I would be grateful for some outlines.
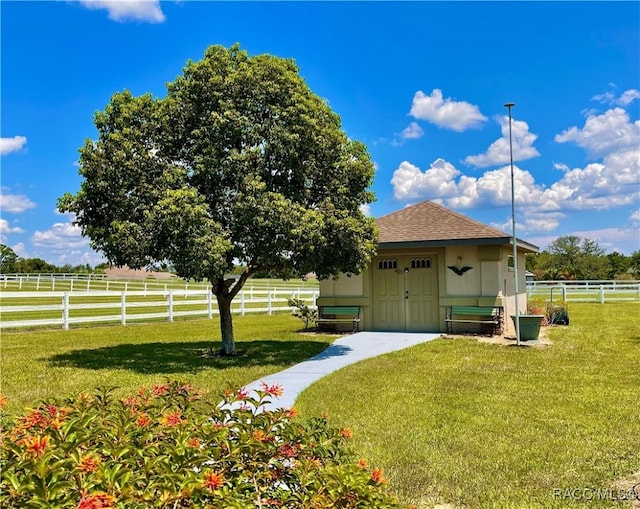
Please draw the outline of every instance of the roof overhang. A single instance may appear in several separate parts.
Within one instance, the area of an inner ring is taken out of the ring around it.
[[[453,246],[490,245],[512,245],[512,237],[497,237],[495,238],[480,238],[458,239],[437,240],[423,241],[389,242],[381,242],[378,246],[379,249],[398,249],[421,248],[435,248]],[[521,250],[526,252],[535,253],[539,252],[539,247],[517,238],[517,247]]]

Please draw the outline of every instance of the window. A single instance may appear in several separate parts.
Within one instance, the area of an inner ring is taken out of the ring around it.
[[[412,258],[411,261],[411,269],[427,268],[431,268],[431,259],[429,258]]]
[[[397,260],[395,259],[385,259],[383,260],[379,260],[378,264],[378,268],[381,270],[390,269],[397,269]]]

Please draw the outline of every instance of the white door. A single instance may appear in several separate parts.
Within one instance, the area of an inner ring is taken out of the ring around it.
[[[382,331],[386,330],[435,331],[439,328],[437,310],[438,306],[436,269],[435,256],[413,256],[411,257],[382,257],[374,260],[373,267],[373,329]]]

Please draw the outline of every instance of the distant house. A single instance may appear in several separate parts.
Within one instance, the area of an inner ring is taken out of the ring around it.
[[[123,267],[109,267],[104,270],[107,278],[112,279],[122,279],[126,278],[137,279],[153,278],[158,279],[170,279],[175,277],[172,273],[160,271],[152,271],[144,269],[131,269],[125,266]]]
[[[514,329],[508,316],[515,313],[513,264],[511,236],[430,201],[425,201],[377,219],[376,223],[380,233],[378,251],[370,266],[359,275],[343,275],[336,280],[328,279],[320,282],[319,306],[361,306],[361,330],[388,331],[446,331],[446,309],[451,306],[499,306],[503,308],[504,326],[508,332]],[[538,247],[518,239],[519,307],[521,312],[526,312],[525,265],[524,254],[538,252]],[[453,324],[458,328],[473,329],[474,324]]]

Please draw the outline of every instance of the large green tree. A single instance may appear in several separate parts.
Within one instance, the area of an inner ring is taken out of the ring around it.
[[[249,277],[257,271],[285,277],[301,276],[313,270],[321,279],[340,273],[360,273],[376,250],[377,234],[373,220],[364,216],[359,207],[374,200],[369,188],[375,172],[365,145],[349,139],[342,130],[340,117],[305,84],[294,61],[269,55],[250,56],[236,45],[230,49],[212,45],[200,62],[188,62],[180,76],[167,86],[166,97],[134,96],[130,92],[115,93],[105,110],[95,113],[98,140],[86,140],[80,151],[81,188],[75,195],[67,194],[58,201],[60,210],[76,214],[76,221],[95,249],[101,251],[111,263],[135,268],[169,262],[181,277],[210,280],[221,316],[222,353],[236,354],[230,304]],[[236,264],[246,267],[237,279],[226,277]]]
[[[603,249],[593,240],[572,235],[558,237],[536,259],[534,272],[544,274],[545,279],[558,280],[590,280],[606,279],[609,271],[609,263]]]
[[[17,254],[8,246],[4,244],[0,244],[0,273],[6,274],[16,272],[16,265],[19,258]]]

